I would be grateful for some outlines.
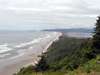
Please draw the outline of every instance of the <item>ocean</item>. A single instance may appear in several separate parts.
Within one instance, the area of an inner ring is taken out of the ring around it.
[[[45,32],[37,31],[39,32],[33,31],[1,31],[0,34],[0,60],[5,59],[12,58],[10,57],[15,57],[19,55],[23,55],[21,54],[25,53],[26,50],[30,50],[33,49],[34,44],[35,45],[43,39],[43,38],[50,37],[50,35],[53,33],[49,32]]]
[[[46,52],[48,47],[55,41],[59,39],[59,37],[63,34],[56,32],[40,31],[0,31],[0,65],[1,63],[0,68],[0,75],[2,74],[3,75],[11,75],[19,70],[21,70],[19,69],[27,65],[32,65],[30,64],[34,65],[39,59],[38,55],[39,57],[42,53]]]

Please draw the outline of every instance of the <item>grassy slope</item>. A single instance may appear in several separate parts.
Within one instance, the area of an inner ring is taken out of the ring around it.
[[[97,58],[91,60],[87,62],[81,66],[77,69],[73,71],[71,71],[65,75],[100,75],[100,63],[97,62],[100,60],[100,55],[98,55]]]

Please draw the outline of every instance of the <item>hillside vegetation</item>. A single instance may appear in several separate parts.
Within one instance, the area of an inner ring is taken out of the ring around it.
[[[53,43],[49,49],[48,50],[48,51],[45,56],[47,57],[45,58],[49,66],[49,69],[56,71],[57,70],[67,70],[65,69],[73,70],[79,66],[80,65],[91,59],[91,57],[90,55],[87,54],[91,52],[91,48],[87,45],[91,43],[88,41],[90,39],[79,39],[75,38],[61,37],[59,41]],[[90,56],[90,57],[89,59],[89,56]]]
[[[92,50],[89,45],[91,44],[90,39],[79,39],[75,38],[61,37],[59,41],[54,42],[48,49],[48,52],[43,54],[41,57],[41,59],[38,64],[36,64],[35,68],[34,66],[30,66],[26,68],[22,68],[19,73],[15,74],[18,75],[66,75],[64,74],[69,75],[76,75],[79,73],[76,72],[82,73],[81,70],[82,72],[88,74],[86,73],[91,73],[94,68],[98,69],[97,68],[99,69],[95,71],[98,72],[100,72],[100,66],[98,66],[100,64],[96,64],[97,59],[95,58],[93,57],[96,57],[92,54]],[[96,65],[97,65],[97,66],[93,66]],[[93,58],[95,59],[92,59]]]

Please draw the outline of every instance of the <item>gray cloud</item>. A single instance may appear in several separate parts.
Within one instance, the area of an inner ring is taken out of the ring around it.
[[[57,27],[55,28],[66,27],[93,27],[95,22],[96,17],[99,15],[100,11],[100,4],[99,6],[100,1],[98,0],[0,0],[0,24],[1,28],[0,29],[4,28],[8,29],[12,28],[13,29],[14,27],[21,28],[25,27],[29,29],[33,27],[34,30],[34,27],[38,29],[52,27],[50,28]]]

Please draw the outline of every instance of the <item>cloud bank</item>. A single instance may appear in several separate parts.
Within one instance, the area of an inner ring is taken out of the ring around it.
[[[82,27],[86,27],[90,28],[94,27],[95,20],[96,18],[100,13],[100,0],[0,0],[0,29],[13,29],[17,28],[24,29],[33,29],[50,28],[66,28],[64,27],[68,28],[73,27],[73,28]]]

